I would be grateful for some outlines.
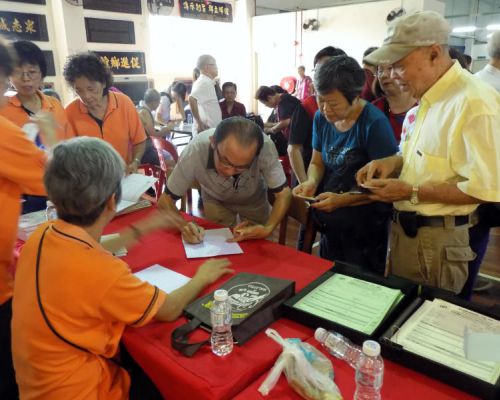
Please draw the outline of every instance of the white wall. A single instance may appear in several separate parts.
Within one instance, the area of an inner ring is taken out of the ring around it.
[[[161,90],[169,86],[175,78],[191,78],[198,56],[202,54],[211,54],[216,58],[218,66],[221,85],[227,81],[235,82],[238,87],[238,99],[244,103],[247,107],[251,106],[251,100],[253,87],[252,83],[251,32],[251,20],[254,10],[255,0],[240,0],[236,2],[229,1],[233,6],[233,23],[206,21],[180,18],[176,16],[149,16],[150,38],[150,49],[151,67],[149,75],[154,79],[156,88]]]
[[[361,63],[363,53],[368,47],[381,45],[387,31],[386,17],[391,10],[403,6],[408,13],[425,9],[429,9],[444,13],[444,3],[437,0],[388,0],[368,3],[310,10],[302,12],[302,21],[312,18],[319,19],[320,27],[318,31],[305,30],[301,33],[301,12],[295,12],[253,17],[253,30],[254,56],[257,61],[255,74],[256,86],[278,84],[283,76],[297,76],[296,68],[300,65],[305,65],[306,73],[312,75],[313,60],[316,53],[321,49],[329,45],[342,48],[347,54],[353,57]],[[254,100],[254,107],[262,114],[267,116],[271,111]]]
[[[261,16],[253,18],[253,31],[254,51],[258,61],[258,69],[256,73],[257,86],[279,84],[282,77],[290,75],[297,76],[296,68],[301,64],[306,66],[306,73],[311,74],[314,56],[319,50],[329,45],[342,48],[346,53],[361,62],[363,52],[370,46],[379,46],[383,41],[386,31],[386,16],[393,9],[402,5],[400,0],[389,0],[379,2],[327,8],[317,10],[303,11],[303,20],[314,18],[319,19],[320,27],[318,31],[305,30],[302,34],[302,41],[300,35],[300,13],[289,13]],[[259,104],[258,111],[266,116],[270,111]],[[294,45],[296,40],[300,43]]]

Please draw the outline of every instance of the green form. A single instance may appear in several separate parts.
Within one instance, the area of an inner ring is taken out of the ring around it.
[[[297,302],[293,307],[369,335],[373,333],[385,317],[401,299],[404,295],[401,291],[341,274],[335,274]]]

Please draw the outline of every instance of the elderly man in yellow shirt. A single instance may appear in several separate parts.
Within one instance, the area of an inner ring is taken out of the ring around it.
[[[357,181],[372,191],[372,200],[394,202],[395,211],[393,217],[390,254],[388,267],[390,272],[427,285],[443,288],[458,293],[463,287],[468,275],[468,262],[476,257],[469,244],[469,227],[476,222],[475,211],[481,202],[500,202],[500,97],[495,90],[474,77],[449,57],[447,43],[451,29],[443,16],[431,11],[424,11],[399,18],[390,25],[383,46],[366,57],[369,63],[391,67],[391,75],[403,90],[409,91],[420,103],[417,109],[407,114],[402,134],[401,151],[399,155],[373,161],[358,171]]]

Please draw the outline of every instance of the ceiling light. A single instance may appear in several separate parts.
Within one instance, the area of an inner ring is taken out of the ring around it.
[[[455,33],[468,33],[473,32],[478,28],[474,26],[458,26],[460,27],[455,27],[452,32]]]
[[[486,28],[488,30],[500,30],[500,24],[489,24],[491,25],[487,25]]]
[[[493,35],[493,33],[489,33],[487,36],[487,39],[490,39]]]

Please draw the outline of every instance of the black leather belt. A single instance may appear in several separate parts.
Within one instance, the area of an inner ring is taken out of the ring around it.
[[[448,219],[448,223],[453,227],[469,224],[470,220],[470,215],[458,216],[425,216],[419,215],[414,212],[399,211],[393,210],[392,221],[400,224],[407,236],[412,237],[416,237],[418,229],[425,226],[432,227],[445,227],[445,218]]]

